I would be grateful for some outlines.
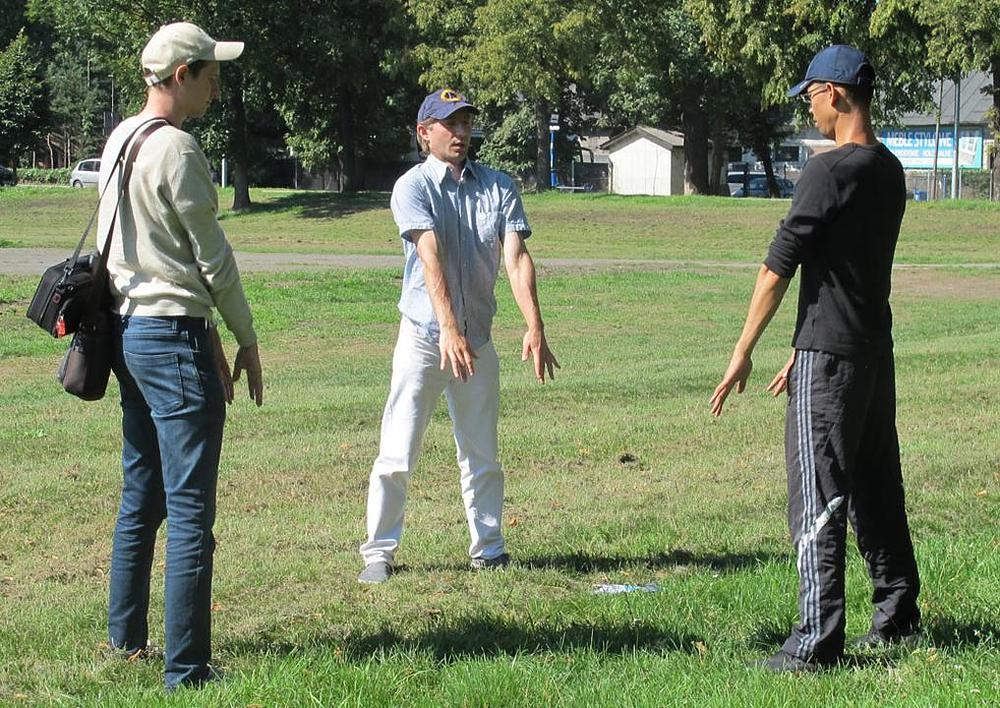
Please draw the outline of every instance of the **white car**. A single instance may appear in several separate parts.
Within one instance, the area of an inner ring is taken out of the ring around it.
[[[94,158],[79,161],[70,174],[69,181],[70,185],[75,188],[80,188],[97,185],[100,166],[100,159]]]

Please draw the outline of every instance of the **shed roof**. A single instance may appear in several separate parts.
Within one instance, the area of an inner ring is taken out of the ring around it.
[[[612,152],[628,144],[641,137],[646,139],[666,149],[671,150],[676,147],[682,147],[684,143],[683,133],[667,131],[647,126],[639,125],[615,136],[603,143],[599,148]]]

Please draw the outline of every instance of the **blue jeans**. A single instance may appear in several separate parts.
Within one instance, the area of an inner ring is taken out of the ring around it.
[[[121,389],[124,484],[114,536],[110,577],[109,638],[112,646],[131,652],[147,646],[150,577],[156,533],[164,517],[168,525],[165,579],[165,680],[168,687],[202,682],[209,674],[211,620],[210,615],[217,477],[225,416],[225,404],[204,319],[188,317],[146,317],[122,316],[115,329],[116,347],[114,370]]]

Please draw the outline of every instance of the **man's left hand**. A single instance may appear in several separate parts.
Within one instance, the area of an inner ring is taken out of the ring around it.
[[[543,330],[537,329],[529,329],[524,336],[522,347],[522,361],[527,361],[530,356],[533,360],[535,376],[538,381],[544,383],[546,371],[550,380],[554,380],[554,368],[561,368],[554,355],[549,348]]]
[[[795,351],[793,351],[787,363],[776,375],[768,386],[766,390],[771,393],[775,398],[787,389],[788,379],[795,360]]]

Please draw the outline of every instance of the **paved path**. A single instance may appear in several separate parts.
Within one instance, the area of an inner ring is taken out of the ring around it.
[[[341,268],[402,268],[402,255],[350,255],[287,253],[262,253],[236,252],[236,258],[242,272],[275,272],[299,270],[323,270]],[[594,259],[537,258],[538,266],[548,269],[619,270],[666,270],[682,268],[720,268],[749,269],[759,267],[759,262],[743,262],[700,260]],[[0,248],[0,274],[41,274],[45,268],[67,257],[70,253],[65,249],[41,248]],[[897,264],[896,269],[965,268],[983,270],[1000,270],[1000,263],[973,263],[969,264]]]

